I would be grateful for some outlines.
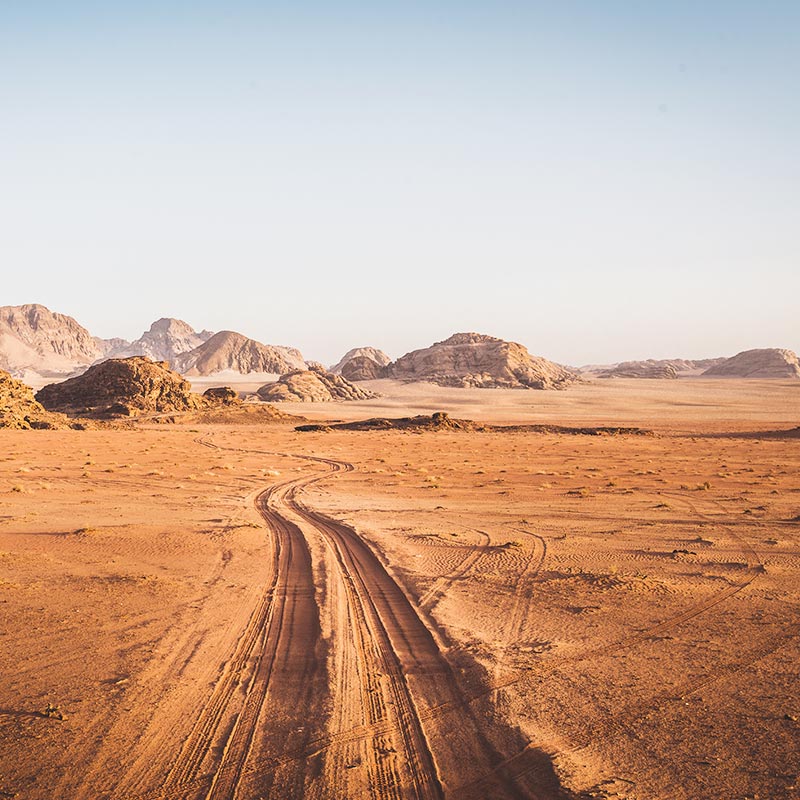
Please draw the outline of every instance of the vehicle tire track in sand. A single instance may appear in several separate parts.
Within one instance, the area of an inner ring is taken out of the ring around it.
[[[502,641],[493,673],[495,684],[500,681],[508,650],[514,641],[519,639],[528,617],[531,601],[531,585],[535,582],[547,556],[547,546],[544,538],[535,534],[519,529],[514,529],[519,533],[529,537],[533,540],[533,550],[523,570],[516,581],[509,616],[502,635]]]
[[[631,633],[607,644],[589,648],[577,654],[551,658],[539,665],[534,676],[526,672],[503,680],[496,680],[486,692],[490,694],[512,687],[525,687],[528,683],[533,688],[533,681],[566,665],[583,661],[589,658],[609,656],[641,644],[686,622],[693,620],[744,590],[763,572],[763,564],[758,554],[749,542],[720,519],[703,513],[686,496],[665,492],[659,494],[684,502],[695,515],[723,525],[742,548],[748,562],[744,575],[727,587],[652,626]],[[518,781],[534,772],[537,766],[530,767],[524,762],[530,748],[540,747],[550,752],[571,752],[587,745],[599,735],[603,734],[603,727],[595,727],[586,731],[573,746],[567,748],[557,747],[549,742],[530,743],[518,753],[509,757],[503,764],[509,775]],[[462,784],[460,791],[484,791],[489,787],[486,778]],[[607,732],[617,725],[624,727],[624,721],[614,718]],[[765,648],[754,660],[769,654],[771,648]],[[644,713],[642,706],[637,706],[637,717]],[[721,671],[720,677],[729,671],[734,672],[736,668]],[[474,701],[481,697],[480,693],[470,700]],[[431,709],[435,714],[442,709]],[[795,634],[791,631],[789,639]]]
[[[503,769],[504,758],[497,746],[507,744],[507,733],[487,708],[476,709],[460,690],[458,681],[430,631],[405,593],[391,576],[370,546],[349,526],[313,510],[298,500],[296,489],[286,496],[292,510],[318,530],[335,551],[344,576],[352,581],[354,602],[363,610],[389,679],[395,708],[399,710],[397,727],[407,754],[412,753],[416,780],[423,793],[413,795],[423,797],[451,796],[459,798],[473,796],[457,788],[471,779],[488,787],[493,798],[542,797],[563,796],[555,780],[548,760],[545,764],[541,754],[532,749],[528,751],[531,763],[526,764],[527,774],[539,776],[535,786],[517,785],[516,778]],[[336,471],[353,467],[333,460],[307,457],[328,464]],[[436,767],[426,765],[428,747]]]
[[[271,498],[286,489],[293,481],[285,481],[263,490],[255,499],[256,507],[274,534],[271,570],[258,602],[239,638],[232,656],[224,665],[212,692],[202,709],[160,791],[149,796],[176,798],[234,798],[243,774],[245,764],[252,750],[273,673],[278,668],[282,677],[280,698],[269,711],[274,714],[284,714],[288,719],[312,718],[316,699],[312,695],[320,672],[317,653],[320,637],[318,610],[315,599],[310,556],[302,531],[269,508]],[[301,793],[303,777],[302,763],[293,770],[294,775],[262,776],[270,784],[279,778],[284,789]],[[281,740],[281,749],[289,742],[300,747],[315,731],[305,727],[299,733],[296,727]],[[244,696],[240,702],[235,695],[242,692]]]
[[[297,613],[287,615],[282,605],[287,596],[303,592],[314,601],[313,580],[304,533],[287,515],[287,509],[297,510],[289,500],[302,487],[330,476],[326,473],[296,478],[265,490],[257,498],[257,507],[276,537],[274,580],[250,628],[262,634],[257,667],[248,686],[243,706],[223,746],[222,756],[205,797],[209,800],[238,797],[240,787],[258,783],[260,793],[279,790],[273,775],[281,771],[298,772],[308,758],[273,758],[277,753],[307,751],[311,730],[299,741],[285,728],[267,760],[267,770],[248,764],[257,734],[256,727],[263,707],[268,706],[271,719],[276,717],[275,699],[268,689],[281,639],[294,637],[297,626]],[[353,683],[359,696],[348,698],[357,713],[366,713],[366,723],[374,729],[375,748],[367,748],[370,791],[375,798],[413,797],[417,800],[432,800],[442,797],[441,787],[401,669],[375,611],[361,594],[352,591],[354,576],[343,568],[346,608],[357,653],[357,674],[341,678],[346,694]],[[181,797],[180,784],[191,783],[212,743],[220,716],[235,686],[223,686],[204,710],[163,792],[163,797]],[[284,674],[280,682],[281,701],[288,717],[294,708],[294,722],[307,720],[314,700],[321,706],[328,695],[320,686],[312,697],[310,683],[294,669],[292,676]],[[286,702],[286,679],[308,688],[305,706]],[[384,741],[389,734],[400,732],[407,780],[400,779],[403,759],[388,756],[395,750]],[[304,797],[302,782],[281,782],[278,797]],[[299,547],[303,550],[304,574],[291,576],[292,551]],[[354,469],[349,463],[320,459],[307,459],[327,464],[334,471]],[[254,646],[247,634],[240,649],[245,659]],[[319,632],[318,609],[314,604],[317,636]],[[345,634],[349,625],[337,626]],[[381,687],[387,682],[388,693]]]
[[[225,744],[220,764],[207,795],[208,800],[225,800],[240,796],[240,787],[246,783],[245,765],[256,747],[267,753],[281,752],[286,747],[302,747],[312,735],[311,721],[316,714],[323,718],[319,652],[321,634],[310,553],[302,531],[277,511],[282,494],[290,490],[296,481],[290,481],[267,489],[257,496],[256,506],[280,543],[276,579],[268,619],[263,627],[261,651],[240,713]],[[305,781],[305,765],[300,761],[293,769],[276,770],[250,789],[261,797],[278,791],[280,797],[302,797]],[[258,731],[262,710],[268,701],[271,724]],[[272,679],[277,674],[280,685],[272,692]]]
[[[430,611],[455,581],[465,577],[468,572],[473,569],[485,554],[490,544],[490,537],[486,532],[472,528],[466,528],[479,536],[481,540],[478,544],[473,546],[470,550],[453,569],[444,575],[440,575],[418,599],[416,604],[423,610]]]
[[[351,623],[353,652],[350,661],[354,661],[359,680],[357,697],[348,697],[344,686],[338,687],[340,704],[366,716],[365,723],[376,730],[364,752],[371,795],[377,798],[396,798],[411,797],[417,800],[436,800],[444,796],[433,760],[400,659],[394,648],[386,625],[370,592],[369,577],[346,542],[341,539],[335,526],[306,509],[297,500],[298,493],[308,486],[330,476],[324,475],[297,480],[281,499],[282,506],[316,529],[332,552],[341,582],[345,608],[338,609],[340,616]],[[314,458],[310,460],[327,465],[334,472],[355,470],[351,463],[330,459]],[[395,756],[393,744],[400,748],[402,759]]]
[[[359,628],[352,637],[357,655],[357,668],[361,683],[361,705],[368,709],[366,724],[310,740],[304,745],[286,741],[282,754],[246,764],[251,737],[245,732],[235,755],[219,768],[208,799],[226,796],[213,793],[224,777],[234,798],[239,782],[267,776],[279,766],[303,762],[344,745],[370,740],[377,755],[367,764],[374,798],[411,797],[421,800],[446,796],[476,797],[455,787],[474,781],[490,789],[492,798],[554,798],[567,796],[559,787],[548,757],[533,748],[528,748],[524,778],[518,785],[516,777],[504,768],[507,751],[518,753],[523,743],[517,730],[508,728],[496,717],[486,692],[482,698],[468,698],[460,688],[455,674],[414,606],[369,545],[350,527],[314,511],[298,501],[298,494],[308,486],[336,473],[355,469],[351,463],[303,455],[292,456],[328,466],[332,472],[297,478],[280,485],[284,491],[274,493],[270,509],[285,523],[293,526],[292,515],[314,528],[333,552],[347,601],[346,616]],[[392,743],[399,744],[406,762],[402,786],[394,772],[403,761],[392,755]],[[348,680],[354,682],[351,668]]]

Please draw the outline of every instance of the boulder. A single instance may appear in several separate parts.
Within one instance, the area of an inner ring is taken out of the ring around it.
[[[203,393],[203,397],[212,402],[227,405],[235,404],[241,401],[238,394],[232,387],[214,387],[206,389]]]

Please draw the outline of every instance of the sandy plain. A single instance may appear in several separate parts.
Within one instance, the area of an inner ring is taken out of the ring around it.
[[[293,407],[307,417],[353,419],[447,410],[455,416],[503,422],[640,425],[656,435],[594,436],[528,433],[295,432],[292,425],[141,425],[134,430],[0,431],[0,797],[35,798],[498,798],[789,798],[799,796],[800,448],[796,383],[716,381],[588,383],[560,393],[412,388],[379,382],[385,396],[368,403]]]

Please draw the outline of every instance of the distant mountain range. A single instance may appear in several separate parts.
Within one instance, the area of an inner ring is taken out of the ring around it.
[[[300,351],[291,347],[265,344],[233,331],[195,331],[187,322],[172,318],[159,318],[135,341],[97,338],[71,317],[51,311],[43,305],[0,306],[0,368],[27,382],[39,384],[81,374],[92,365],[113,358],[141,356],[166,363],[185,376],[214,376],[222,373],[286,375],[320,368],[315,362],[307,362]],[[677,359],[636,361],[572,369],[532,354],[522,345],[479,333],[460,333],[392,361],[384,352],[373,347],[352,348],[330,371],[350,381],[390,378],[407,382],[426,381],[453,387],[563,388],[581,379],[581,373],[595,377],[671,378],[692,376],[758,378],[800,378],[800,363],[793,351],[776,348],[744,351],[731,358],[696,360]]]
[[[40,304],[0,307],[0,368],[23,380],[39,382],[44,378],[60,379],[81,374],[91,365],[112,358],[145,356],[155,361],[165,361],[180,372],[192,376],[205,376],[225,371],[282,375],[288,372],[307,369],[301,352],[294,348],[263,344],[238,333],[225,331],[216,334],[206,330],[197,333],[187,322],[172,318],[160,318],[133,343],[123,339],[103,339],[93,336],[72,317],[55,313]]]

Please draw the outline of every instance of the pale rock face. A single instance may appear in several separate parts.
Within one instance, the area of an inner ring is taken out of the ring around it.
[[[305,370],[306,364],[299,350],[289,347],[266,345],[232,331],[222,331],[212,336],[206,341],[188,352],[176,356],[174,364],[175,368],[183,374],[194,376],[204,376],[230,370],[243,374],[254,373],[265,373],[284,374],[298,370]]]
[[[53,312],[39,304],[0,307],[0,366],[16,376],[31,372],[46,376],[68,375],[83,370],[103,355],[106,346],[103,340],[96,339],[72,317]]]
[[[702,376],[719,377],[762,378],[781,378],[800,379],[800,362],[796,353],[788,349],[769,348],[744,351],[705,371]]]
[[[430,347],[411,352],[386,367],[388,376],[407,381],[427,381],[447,386],[487,388],[527,388],[544,389],[563,388],[578,379],[576,373],[547,359],[530,355],[526,348],[519,344],[476,333],[459,333]]]
[[[375,398],[376,394],[351,383],[340,375],[333,374],[322,369],[314,369],[294,372],[282,376],[278,381],[266,384],[258,389],[258,395],[263,400],[271,402],[291,401],[298,402],[323,402],[361,400]]]
[[[354,359],[360,359],[365,358],[370,360],[375,363],[378,367],[386,367],[391,361],[390,357],[382,351],[373,347],[358,347],[350,350],[343,356],[338,363],[330,368],[330,373],[342,374],[346,365]]]
[[[197,332],[186,322],[172,318],[162,318],[153,323],[148,331],[143,334],[139,339],[131,343],[124,342],[121,347],[114,348],[108,353],[109,357],[123,358],[133,356],[144,356],[156,361],[166,361],[173,365],[177,356],[192,350],[201,345],[213,336],[212,332],[208,331]]]

